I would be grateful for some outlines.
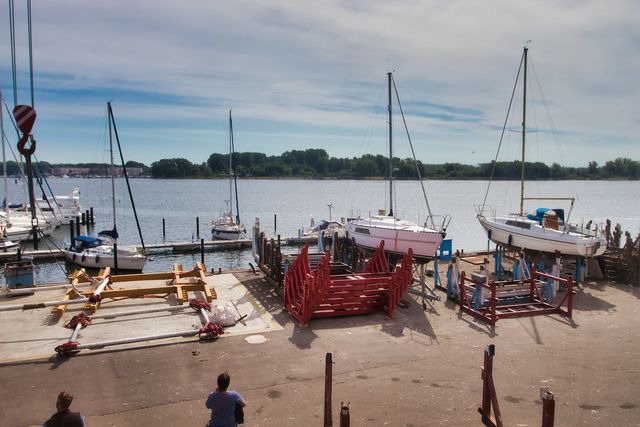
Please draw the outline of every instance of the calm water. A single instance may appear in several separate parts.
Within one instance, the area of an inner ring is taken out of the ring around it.
[[[328,220],[330,212],[333,220],[359,213],[366,215],[388,206],[389,190],[383,181],[328,180],[238,180],[241,218],[249,233],[256,217],[260,218],[262,229],[268,233],[277,233],[284,237],[297,236],[298,229],[308,227],[311,218]],[[196,218],[200,218],[200,237],[210,239],[209,222],[224,209],[229,198],[228,180],[169,180],[135,179],[130,181],[145,243],[159,243],[165,241],[190,241],[196,237]],[[527,184],[527,196],[578,196],[570,221],[577,222],[592,220],[599,224],[610,218],[635,236],[640,230],[640,181],[547,181]],[[454,248],[469,250],[486,248],[486,237],[475,218],[475,205],[481,205],[487,188],[487,181],[426,181],[426,188],[433,215],[452,215],[447,237],[453,239]],[[49,179],[50,186],[57,195],[68,194],[75,186],[81,189],[83,210],[93,206],[96,219],[96,231],[112,228],[111,183],[109,179],[80,179]],[[396,182],[394,193],[396,215],[415,221],[424,221],[426,209],[419,183],[415,181]],[[124,180],[116,180],[116,214],[121,243],[140,244]],[[493,182],[486,203],[500,213],[518,211],[519,182]],[[209,252],[204,255],[208,268],[246,268],[251,259],[248,251]],[[188,268],[201,258],[199,254],[158,255],[145,265],[145,272],[169,270],[174,262],[181,262]],[[36,273],[37,280],[64,280],[64,266],[53,264],[39,264]],[[9,193],[11,202],[21,201],[23,196],[22,185],[10,180]],[[59,244],[69,240],[68,226],[53,234]],[[539,206],[568,208],[568,204],[546,204]],[[166,238],[162,237],[162,221],[164,217],[166,226]]]

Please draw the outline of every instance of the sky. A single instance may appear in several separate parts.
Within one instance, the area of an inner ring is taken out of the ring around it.
[[[164,158],[185,158],[195,163],[204,163],[211,154],[228,152],[228,110],[233,109],[235,150],[278,155],[286,151],[321,148],[334,158],[387,153],[386,74],[392,71],[417,159],[425,163],[487,163],[495,158],[523,47],[527,44],[532,67],[529,75],[531,107],[527,106],[527,160],[578,166],[625,157],[640,161],[638,100],[640,96],[640,1],[560,0],[515,1],[429,0],[213,1],[100,1],[61,0],[32,2],[32,27],[35,107],[38,115],[33,133],[37,141],[36,158],[53,163],[106,162],[106,102],[111,100],[125,159],[149,164]],[[15,8],[18,105],[30,103],[29,63],[26,0],[17,0]],[[11,110],[14,103],[7,1],[0,6],[0,81],[3,97]],[[497,160],[509,161],[519,157],[521,108],[516,101]],[[394,155],[405,158],[411,154],[399,114],[394,114]],[[18,140],[5,111],[5,131],[12,147]]]

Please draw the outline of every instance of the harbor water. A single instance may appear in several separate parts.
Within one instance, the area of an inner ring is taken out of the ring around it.
[[[351,180],[243,179],[238,181],[239,204],[241,220],[249,234],[256,218],[260,219],[261,229],[269,235],[287,237],[298,236],[299,230],[308,228],[311,220],[331,219],[336,220],[356,215],[367,216],[389,206],[389,190],[386,182],[379,180]],[[130,184],[145,244],[155,243],[211,240],[210,222],[224,211],[229,198],[229,182],[225,179],[179,180],[131,179]],[[397,181],[394,186],[394,213],[402,218],[420,223],[424,221],[430,208],[432,215],[451,215],[446,237],[453,239],[453,248],[467,251],[487,249],[487,238],[476,219],[476,207],[482,204],[487,193],[486,204],[499,213],[515,212],[519,209],[520,183],[513,181],[493,182],[487,192],[487,181],[425,181],[429,207],[424,201],[419,181]],[[640,229],[640,181],[540,181],[527,184],[526,196],[576,196],[575,206],[570,215],[570,222],[602,224],[608,219],[636,237]],[[98,178],[53,178],[47,181],[56,195],[66,195],[76,187],[80,188],[83,210],[93,207],[96,221],[93,233],[113,227],[111,180]],[[116,182],[116,222],[121,244],[140,244],[125,181],[119,178]],[[252,260],[250,250],[205,252],[205,262],[209,268],[218,269],[248,268]],[[143,272],[168,271],[176,261],[188,267],[200,260],[200,253],[178,254],[167,253],[152,255]],[[36,265],[35,281],[65,281],[65,264],[42,263]],[[64,226],[53,234],[53,242],[41,242],[40,249],[69,242],[69,226]],[[21,202],[24,197],[23,185],[11,179],[9,187],[9,198],[12,203]],[[539,206],[569,210],[569,203],[536,201],[525,206],[530,211]],[[199,218],[199,235],[195,227]],[[166,232],[163,238],[163,218]]]

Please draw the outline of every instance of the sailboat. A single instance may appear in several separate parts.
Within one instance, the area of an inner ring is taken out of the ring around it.
[[[144,253],[144,245],[130,188],[129,193],[142,245],[142,250],[135,246],[123,246],[117,245],[118,234],[116,224],[115,179],[112,132],[113,131],[120,147],[117,131],[110,102],[108,107],[111,177],[111,183],[113,223],[113,229],[99,232],[97,237],[82,235],[75,237],[69,247],[63,251],[67,260],[80,266],[98,269],[108,267],[124,270],[141,271],[146,261]],[[124,174],[128,184],[128,179],[125,167]]]
[[[486,230],[488,238],[497,244],[518,249],[553,254],[559,253],[566,256],[575,257],[590,257],[602,255],[606,249],[606,238],[601,228],[596,227],[592,230],[584,226],[572,224],[568,222],[575,201],[574,197],[525,197],[525,147],[527,130],[526,124],[527,66],[528,56],[528,47],[524,46],[518,77],[523,70],[523,107],[522,116],[520,202],[519,212],[500,216],[496,216],[495,212],[487,216],[487,207],[484,203],[478,207],[477,217],[482,227]],[[537,208],[535,214],[527,214],[524,209],[524,200],[545,200],[555,202],[563,200],[569,202],[570,208],[565,219],[564,209],[558,208],[551,209],[545,208]]]
[[[233,156],[235,151],[231,110],[229,110],[229,199],[226,201],[228,210],[216,219],[212,220],[211,227],[212,236],[214,240],[238,240],[245,232],[244,226],[240,223],[237,183],[237,177],[234,169]],[[235,204],[236,210],[234,218],[234,207],[233,203],[235,195]]]
[[[392,73],[388,73],[388,106],[389,166],[389,214],[383,209],[379,211],[378,215],[373,215],[368,218],[351,218],[347,223],[346,228],[349,235],[354,238],[357,245],[374,251],[383,240],[385,251],[401,255],[406,254],[411,248],[416,259],[430,259],[434,258],[439,247],[446,234],[446,228],[450,220],[450,216],[444,216],[440,224],[436,225],[430,209],[421,177],[419,177],[427,207],[429,213],[428,220],[422,225],[394,217],[393,206],[393,149],[392,126],[392,86],[395,87]]]

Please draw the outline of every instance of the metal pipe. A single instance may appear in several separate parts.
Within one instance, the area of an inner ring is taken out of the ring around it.
[[[83,328],[82,323],[79,322],[75,327],[73,332],[72,333],[71,337],[70,337],[68,342],[72,342],[77,341],[77,338],[81,329]]]
[[[109,275],[107,277],[103,279],[101,283],[98,286],[92,295],[94,297],[99,297],[109,283],[111,279]]]
[[[168,311],[180,311],[185,310],[191,308],[187,306],[166,306],[164,307],[155,308],[149,309],[144,309],[127,311],[110,313],[105,313],[97,315],[90,316],[91,320],[98,319],[108,319],[117,317],[121,317],[133,315],[146,314],[157,312]]]
[[[39,309],[44,308],[61,305],[68,305],[79,304],[84,303],[89,301],[89,299],[85,297],[81,297],[73,300],[51,301],[44,302],[40,303],[27,304],[9,305],[0,306],[0,312],[6,311],[21,310]]]
[[[68,284],[61,284],[63,285],[42,286],[38,286],[29,288],[13,289],[7,289],[7,294],[11,296],[16,296],[29,294],[33,294],[34,292],[56,290],[73,288],[73,286]],[[87,283],[83,283],[75,285],[75,287],[90,286],[93,284],[88,282]]]
[[[195,330],[173,332],[153,335],[143,336],[104,341],[86,344],[81,344],[76,347],[76,350],[99,348],[101,348],[109,346],[126,344],[140,342],[177,337],[189,337],[199,335],[199,330]]]

